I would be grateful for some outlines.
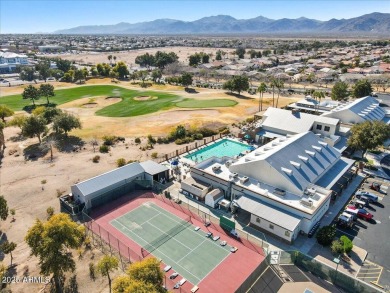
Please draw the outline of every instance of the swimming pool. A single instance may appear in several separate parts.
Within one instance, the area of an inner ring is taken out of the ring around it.
[[[228,156],[229,157],[233,157],[240,154],[241,152],[249,150],[251,146],[231,140],[227,139],[222,139],[222,140],[186,155],[184,157],[193,161],[203,161],[213,156],[218,157]]]

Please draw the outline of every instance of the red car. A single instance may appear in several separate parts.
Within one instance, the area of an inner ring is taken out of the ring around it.
[[[371,220],[373,219],[373,215],[371,213],[367,212],[367,210],[355,207],[356,206],[348,206],[349,209],[357,210],[357,216],[362,219],[367,220],[365,221]]]

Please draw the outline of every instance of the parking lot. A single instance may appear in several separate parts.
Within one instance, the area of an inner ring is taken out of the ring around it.
[[[373,215],[373,219],[368,221],[359,218],[351,228],[344,228],[339,226],[337,229],[339,237],[344,234],[350,237],[355,245],[366,250],[368,254],[365,262],[357,274],[357,277],[367,282],[371,282],[379,285],[383,287],[390,286],[390,253],[390,245],[389,241],[390,237],[390,220],[389,216],[390,200],[389,194],[390,186],[389,182],[384,181],[380,181],[374,178],[367,178],[359,189],[378,195],[378,203],[371,203],[365,209]],[[378,182],[382,183],[381,192],[375,191],[369,188],[372,182]]]

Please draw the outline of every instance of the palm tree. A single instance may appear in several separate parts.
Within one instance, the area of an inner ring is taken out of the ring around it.
[[[318,111],[318,107],[321,99],[324,98],[325,98],[325,93],[321,91],[314,91],[312,95],[313,98],[318,101],[316,108],[316,114]]]
[[[276,87],[278,91],[278,95],[276,104],[276,108],[278,107],[278,103],[280,95],[280,93],[284,86],[284,81],[279,79],[274,80],[276,81],[275,87]]]
[[[113,57],[112,55],[108,55],[108,57],[107,57],[111,65],[111,61]]]
[[[277,81],[276,79],[272,77],[271,80],[270,86],[272,89],[272,95],[273,102],[272,104],[274,108],[275,106],[275,98],[274,98],[276,83],[277,85]]]
[[[114,63],[116,64],[116,61],[117,57],[115,56],[113,56]]]
[[[259,112],[262,111],[263,95],[266,90],[267,92],[267,86],[263,81],[258,88],[258,92],[260,93],[259,102]]]

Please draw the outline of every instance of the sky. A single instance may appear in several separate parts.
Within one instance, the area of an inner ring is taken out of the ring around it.
[[[88,0],[84,1],[72,0],[48,0],[44,1],[24,0],[0,0],[0,33],[26,33],[49,32],[85,25],[97,25],[116,24],[120,22],[126,22],[133,23],[163,18],[167,18],[191,21],[207,16],[223,14],[232,16],[239,19],[246,19],[256,17],[261,15],[273,19],[306,17],[321,20],[328,20],[334,18],[350,18],[373,12],[390,13],[390,4],[389,0],[377,1],[367,1],[352,0],[342,1],[332,0],[324,1],[310,0],[294,1],[256,0],[248,1],[232,0],[216,1],[212,0],[206,1],[199,0],[195,1],[185,0],[178,1],[170,0],[146,0],[142,1],[116,0]]]

